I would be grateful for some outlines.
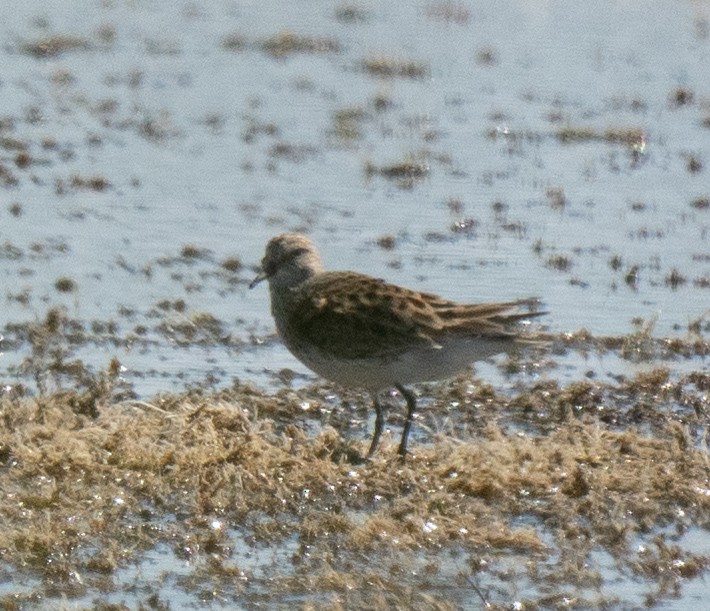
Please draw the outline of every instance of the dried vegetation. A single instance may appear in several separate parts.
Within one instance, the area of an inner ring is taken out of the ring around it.
[[[358,461],[368,439],[364,430],[368,400],[356,393],[336,398],[330,388],[318,386],[269,394],[241,383],[214,393],[198,389],[141,402],[121,394],[117,361],[92,376],[58,348],[57,332],[71,329],[56,313],[33,329],[33,351],[24,366],[36,369],[37,395],[7,386],[0,400],[0,518],[0,557],[4,569],[34,585],[0,597],[0,608],[13,609],[48,599],[90,600],[99,592],[129,593],[121,572],[156,551],[189,567],[176,582],[195,601],[255,608],[294,604],[303,608],[472,608],[487,600],[492,608],[595,608],[654,603],[678,595],[684,584],[705,574],[710,558],[684,546],[684,534],[710,529],[710,463],[707,450],[710,374],[701,370],[678,376],[658,367],[612,384],[586,380],[563,385],[544,380],[509,397],[467,376],[427,388],[411,454],[403,464],[396,459],[394,443],[385,443],[371,463]],[[138,601],[144,606],[167,608],[159,581],[143,584]],[[636,584],[637,599],[625,600],[611,582],[609,571]],[[641,336],[606,343],[640,351]],[[569,345],[586,341],[582,334],[564,339]],[[402,415],[392,409],[391,422]]]

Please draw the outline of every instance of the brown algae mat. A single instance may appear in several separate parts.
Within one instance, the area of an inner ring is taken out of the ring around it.
[[[710,557],[684,545],[687,533],[706,540],[710,526],[710,463],[707,444],[710,415],[710,374],[704,370],[675,375],[660,367],[614,383],[537,381],[509,396],[467,375],[446,383],[421,387],[422,405],[406,462],[395,457],[401,406],[390,409],[387,435],[372,462],[358,460],[368,445],[367,396],[319,386],[268,393],[242,383],[220,391],[197,390],[140,401],[112,399],[110,380],[114,364],[81,389],[45,391],[34,397],[7,389],[0,399],[0,571],[4,584],[0,609],[32,608],[53,601],[90,609],[169,608],[175,591],[195,605],[317,609],[626,608],[683,596],[684,585],[705,578]],[[152,552],[160,577],[126,585],[119,576]],[[108,595],[127,604],[101,602]],[[632,589],[613,587],[620,579]]]

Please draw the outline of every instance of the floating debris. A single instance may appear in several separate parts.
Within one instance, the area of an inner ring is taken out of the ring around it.
[[[288,55],[299,53],[319,54],[330,53],[335,53],[340,50],[340,46],[338,42],[332,39],[326,38],[319,38],[297,35],[289,31],[283,31],[273,36],[262,43],[261,48],[267,53],[277,58],[282,58]]]
[[[567,204],[567,200],[564,193],[563,189],[559,187],[551,187],[546,190],[546,195],[551,209],[555,210],[559,210],[565,208]]]
[[[687,278],[677,269],[673,268],[665,278],[665,283],[673,289],[677,289],[679,287],[683,285],[687,282]]]
[[[592,127],[564,127],[556,132],[557,138],[564,143],[570,143],[594,141],[599,141],[611,143],[618,143],[640,149],[645,147],[646,139],[645,132],[639,128],[608,128],[602,131]]]
[[[363,68],[369,75],[388,78],[397,78],[399,77],[415,79],[423,78],[428,75],[429,69],[425,64],[391,57],[379,57],[375,58],[368,58],[361,63]]]
[[[240,271],[243,267],[241,260],[237,257],[228,257],[221,262],[221,267],[227,271],[232,273],[236,273]]]
[[[367,22],[369,18],[369,12],[365,10],[360,6],[349,4],[337,8],[335,12],[335,16],[337,20],[343,23],[350,24]]]
[[[556,254],[557,255],[552,255],[547,259],[546,264],[547,267],[560,271],[565,272],[570,270],[572,266],[572,262],[570,258],[564,255]]]
[[[635,289],[637,288],[639,280],[639,273],[640,269],[639,265],[634,265],[629,268],[624,277],[625,283],[629,286]]]
[[[395,236],[391,235],[384,235],[377,238],[376,242],[379,247],[384,250],[394,250],[396,244],[396,240]]]
[[[57,56],[70,51],[81,50],[86,50],[91,47],[90,43],[85,39],[72,35],[56,34],[31,42],[26,42],[21,44],[20,48],[23,53],[39,58],[48,58]]]
[[[365,167],[366,176],[376,174],[386,178],[399,181],[402,186],[410,186],[415,182],[424,178],[429,174],[430,170],[429,164],[411,159],[389,165],[379,167],[368,162]]]
[[[221,43],[223,48],[232,51],[241,51],[245,49],[247,45],[246,38],[240,33],[235,32],[224,36]]]
[[[693,91],[687,88],[683,87],[678,87],[671,92],[670,96],[670,101],[673,106],[677,107],[681,107],[686,106],[690,104],[694,101],[694,95]]]
[[[209,259],[211,254],[210,250],[206,248],[201,248],[193,244],[186,244],[181,247],[180,254],[180,258],[185,259]]]
[[[66,276],[62,276],[55,281],[54,285],[57,291],[67,293],[76,291],[77,287],[77,283],[72,279]]]
[[[345,143],[353,142],[362,139],[362,128],[363,123],[369,119],[368,115],[363,109],[357,108],[345,108],[335,112],[333,118],[333,125],[332,132],[339,140]]]

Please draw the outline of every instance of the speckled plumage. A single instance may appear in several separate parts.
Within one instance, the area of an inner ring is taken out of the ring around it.
[[[400,287],[367,275],[346,271],[325,271],[316,249],[306,237],[295,233],[283,233],[269,240],[262,263],[262,272],[252,283],[252,287],[265,278],[269,280],[272,311],[279,335],[289,350],[308,367],[323,377],[347,387],[362,387],[372,392],[377,412],[376,430],[368,455],[375,451],[383,423],[382,411],[377,395],[386,389],[397,388],[404,395],[408,405],[408,415],[399,450],[402,456],[406,453],[407,436],[415,407],[415,396],[404,384],[442,379],[453,376],[472,362],[512,348],[518,338],[518,322],[542,314],[529,310],[537,301],[530,300],[501,303],[461,304],[437,296]]]

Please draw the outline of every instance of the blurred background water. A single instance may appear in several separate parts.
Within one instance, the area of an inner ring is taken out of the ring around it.
[[[544,2],[474,3],[444,2],[226,2],[97,1],[25,3],[8,0],[3,4],[0,133],[0,274],[3,292],[1,376],[9,383],[28,347],[12,332],[15,324],[42,319],[49,307],[64,304],[90,337],[75,348],[85,362],[98,369],[117,356],[140,395],[173,388],[211,373],[221,381],[236,376],[264,384],[281,366],[305,371],[276,341],[261,341],[273,332],[266,289],[246,290],[269,236],[284,230],[305,230],[316,242],[328,267],[354,269],[459,300],[500,300],[536,295],[544,299],[549,330],[620,335],[634,330],[632,319],[654,320],[655,336],[681,335],[708,311],[710,290],[710,120],[708,3]]]

